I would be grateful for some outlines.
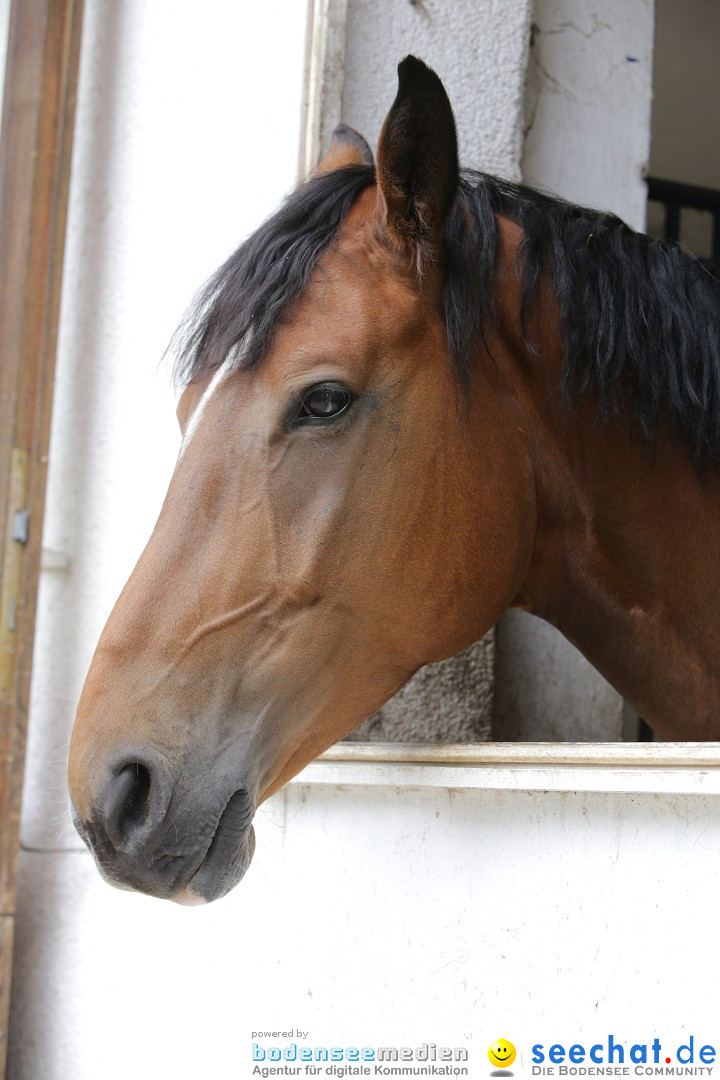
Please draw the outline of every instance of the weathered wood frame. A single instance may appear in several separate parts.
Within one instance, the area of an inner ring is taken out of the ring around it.
[[[0,575],[0,1078],[5,1075],[15,910],[20,811],[44,506],[63,259],[83,7],[83,0],[13,0],[10,16],[0,147],[0,524],[2,528]]]

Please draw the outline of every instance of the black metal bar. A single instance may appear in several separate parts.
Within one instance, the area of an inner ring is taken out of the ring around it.
[[[678,241],[680,236],[680,227],[681,207],[680,203],[673,201],[669,201],[665,203],[665,215],[664,238],[673,241]]]
[[[663,203],[665,210],[665,220],[663,236],[667,240],[680,241],[681,216],[683,208],[687,208],[711,213],[713,217],[712,244],[711,259],[720,264],[720,190],[663,179],[647,177],[648,201]]]
[[[648,200],[666,203],[676,203],[683,207],[709,211],[713,213],[720,213],[720,190],[652,177],[648,177],[646,181],[648,190]]]
[[[653,731],[644,719],[638,716],[638,736],[637,741],[642,742],[648,742],[653,741]]]

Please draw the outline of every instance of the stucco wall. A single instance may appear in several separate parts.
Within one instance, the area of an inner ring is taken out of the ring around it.
[[[649,131],[652,90],[654,3],[650,0],[535,0],[526,102],[526,133],[522,163],[523,179],[532,186],[545,188],[580,204],[613,211],[635,228],[644,228],[646,191],[643,181],[649,154]]]
[[[397,90],[396,67],[400,58],[414,52],[439,73],[448,92],[456,118],[462,164],[519,179],[523,139],[522,114],[531,6],[530,0],[508,0],[500,5],[490,0],[423,0],[415,3],[405,0],[351,0],[348,6],[342,108],[343,119],[375,145],[385,113]]]

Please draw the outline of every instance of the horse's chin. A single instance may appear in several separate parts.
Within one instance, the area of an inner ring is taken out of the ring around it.
[[[249,866],[255,850],[255,836],[254,829],[251,824],[243,833],[240,841],[229,856],[227,850],[213,844],[200,865],[184,888],[172,898],[174,902],[184,906],[196,906],[205,904],[223,897],[240,882]]]

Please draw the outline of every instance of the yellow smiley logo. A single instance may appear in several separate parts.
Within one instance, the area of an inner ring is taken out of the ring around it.
[[[488,1050],[488,1056],[492,1065],[502,1068],[508,1068],[515,1061],[516,1055],[516,1050],[513,1044],[507,1040],[503,1039],[499,1039],[490,1046]]]

